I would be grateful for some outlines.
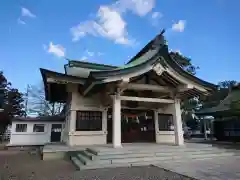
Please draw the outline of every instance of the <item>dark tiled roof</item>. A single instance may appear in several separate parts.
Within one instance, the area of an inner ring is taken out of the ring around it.
[[[198,115],[211,115],[222,112],[226,112],[231,111],[233,112],[234,110],[232,106],[233,103],[236,102],[240,102],[240,89],[236,90],[234,90],[229,93],[226,98],[221,101],[217,106],[209,108],[203,109],[198,112],[195,113]]]
[[[33,121],[38,122],[61,122],[65,121],[65,117],[64,116],[56,115],[55,116],[51,116],[35,117],[16,117],[12,118],[12,121],[22,121],[27,122],[25,121],[31,122],[35,122]]]
[[[109,65],[94,63],[82,61],[71,60],[67,59],[69,61],[68,66],[71,67],[79,67],[91,69],[100,70],[111,70],[119,67],[115,66]]]

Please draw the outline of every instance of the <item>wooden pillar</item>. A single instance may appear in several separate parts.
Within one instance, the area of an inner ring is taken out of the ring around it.
[[[173,105],[173,116],[174,124],[175,140],[175,144],[180,146],[184,144],[183,132],[182,127],[181,108],[180,110],[180,100],[178,99],[176,99],[174,104]]]
[[[113,109],[112,113],[114,114],[112,114],[113,120],[113,139],[112,137],[113,141],[113,146],[114,148],[118,148],[122,147],[121,142],[121,101],[117,95],[114,95],[113,98]]]
[[[207,140],[208,139],[207,134],[206,121],[206,119],[202,119],[203,123],[204,133],[204,139]]]
[[[75,110],[71,110],[70,114],[71,112],[70,116],[69,123],[69,132],[73,132],[72,133],[76,131],[76,117],[77,115]]]

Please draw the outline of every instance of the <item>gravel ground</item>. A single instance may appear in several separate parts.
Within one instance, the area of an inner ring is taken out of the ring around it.
[[[0,151],[0,180],[64,180],[193,180],[191,179],[172,172],[161,169],[157,167],[145,166],[147,167],[118,168],[102,169],[93,170],[76,171],[74,166],[70,162],[62,160],[46,161],[41,161],[39,155],[34,154],[24,151]]]

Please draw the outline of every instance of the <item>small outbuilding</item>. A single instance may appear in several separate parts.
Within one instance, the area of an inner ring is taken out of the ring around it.
[[[49,143],[57,142],[61,142],[62,138],[62,132],[64,121],[64,117],[60,116],[48,116],[46,117],[16,117],[12,119],[11,133],[10,140],[8,146],[12,146],[39,145],[43,145]]]
[[[231,91],[229,93],[217,106],[209,108],[204,109],[196,113],[199,116],[205,117],[206,116],[210,116],[214,117],[213,127],[214,133],[214,135],[218,141],[236,141],[240,142],[240,85],[236,85],[238,86],[233,87]]]

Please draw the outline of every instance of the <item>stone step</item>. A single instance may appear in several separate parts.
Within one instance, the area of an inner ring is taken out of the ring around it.
[[[211,158],[215,157],[230,156],[234,156],[234,153],[226,152],[220,152],[222,153],[217,153],[199,154],[180,154],[182,155],[177,154],[173,154],[170,156],[153,156],[131,157],[112,158],[104,159],[97,159],[91,160],[81,154],[77,154],[77,158],[81,161],[82,164],[87,165],[94,165],[94,164],[98,165],[117,164],[125,163],[126,164],[132,163],[143,162],[148,161],[146,162],[161,161],[170,161],[182,159],[190,159],[203,158],[207,158],[211,157]]]
[[[132,165],[128,164],[123,164],[125,163],[117,164],[90,164],[86,165],[81,162],[77,157],[73,156],[70,157],[72,158],[70,158],[72,162],[78,171],[79,170],[95,169],[104,168],[109,168],[124,167],[128,167]]]
[[[156,156],[155,153],[133,153],[131,154],[115,154],[105,155],[101,155],[95,156],[95,160],[99,160],[114,159],[120,159],[124,158],[126,159],[131,158],[135,158],[150,157],[154,157]]]
[[[234,156],[234,153],[226,152],[225,153],[211,154],[202,155],[197,154],[189,156],[188,155],[182,156],[162,157],[142,158],[134,158],[118,159],[112,160],[112,162],[107,161],[95,160],[92,161],[86,157],[83,159],[88,163],[86,163],[82,160],[80,160],[79,156],[79,154],[72,155],[70,159],[71,159],[73,163],[77,168],[78,170],[91,169],[105,168],[124,167],[136,166],[151,165],[155,165],[163,163],[177,163],[193,161],[198,160],[202,160],[218,158],[226,158],[232,156]],[[80,158],[84,157],[81,153]]]
[[[103,160],[91,160],[82,154],[78,153],[76,156],[84,165],[99,164],[111,164],[111,162],[112,164],[111,159]]]
[[[78,170],[96,169],[103,168],[108,168],[125,167],[142,166],[153,165],[157,165],[165,163],[179,163],[189,161],[203,160],[212,159],[216,157],[216,156],[214,157],[197,158],[191,159],[192,158],[185,159],[181,159],[173,161],[164,160],[166,161],[160,160],[162,161],[157,160],[151,161],[141,161],[129,163],[123,163],[105,164],[95,164],[85,165],[80,162],[82,161],[78,161],[80,160],[76,158],[72,158],[73,163],[74,163]]]
[[[215,154],[229,152],[225,150],[219,150],[205,151],[197,150],[195,151],[190,151],[174,152],[158,152],[154,154],[157,156],[165,156],[180,155],[178,156],[187,155],[193,155],[197,154],[201,155],[202,153],[202,155],[209,154]]]
[[[151,162],[145,162],[139,163],[141,162],[133,163],[123,163],[115,164],[117,163],[113,164],[92,164],[84,165],[78,158],[74,157],[72,159],[73,164],[76,166],[77,170],[85,170],[92,169],[109,168],[126,167],[138,166],[142,166],[151,165]]]
[[[96,156],[97,155],[95,155],[92,153],[86,150],[85,150],[81,152],[84,156],[88,157],[90,160],[94,160]]]
[[[75,167],[76,167],[77,170],[80,170],[80,167],[84,166],[84,165],[77,157],[73,156],[71,156],[70,159]]]
[[[125,163],[127,164],[122,163],[120,164],[99,164],[85,165],[80,167],[79,169],[82,170],[94,169],[109,168],[125,167],[131,167],[131,164]]]
[[[141,145],[135,145],[130,143],[130,144],[125,146],[123,143],[123,148],[119,148],[118,150],[135,151],[137,151],[141,149],[146,149],[151,151],[155,150],[159,150],[159,148],[163,150],[180,149],[203,149],[214,148],[218,148],[208,144],[193,144],[195,145],[189,144],[186,143],[186,144],[182,146],[170,145],[156,145],[152,146],[152,144],[144,143]],[[96,151],[103,152],[110,152],[115,148],[110,147],[106,147],[102,146],[104,147],[88,147],[88,149],[95,149]]]
[[[199,161],[205,161],[215,159],[220,160],[220,159],[222,160],[232,158],[240,158],[240,156],[232,156],[226,155],[228,156],[216,156],[218,157],[214,156],[210,157],[211,156],[207,157],[196,158],[188,159],[178,159],[170,161],[169,161],[160,162],[162,163],[158,165],[165,164],[173,164],[181,166],[183,162],[184,163],[189,163]]]
[[[131,163],[132,167],[134,164],[135,166],[142,165],[157,165],[166,164],[179,163],[179,164],[184,162],[197,161],[207,160],[217,158],[222,158],[220,159],[232,157],[231,154],[226,155],[226,154],[223,156],[217,156],[217,155],[202,157],[192,157],[188,158],[190,157],[181,158],[177,159],[179,158],[174,158],[170,160],[169,159],[161,160],[147,161],[143,161],[135,162]]]
[[[131,154],[150,154],[165,155],[169,155],[177,153],[196,153],[204,153],[213,152],[215,153],[220,152],[224,152],[229,150],[221,149],[190,149],[170,150],[161,150],[152,151],[150,150],[126,151],[113,150],[108,152],[97,152],[92,149],[90,150],[86,150],[92,154],[96,155],[96,156],[104,159],[105,156],[109,157],[110,156],[117,156],[121,157],[122,156],[126,156],[128,153],[131,158]]]
[[[137,158],[120,159],[114,159],[112,160],[112,164],[117,163],[115,164],[124,163],[134,163],[148,161],[150,162],[155,161],[170,161],[180,159],[194,159],[199,158],[216,157],[230,156],[234,156],[234,154],[232,153],[219,153],[217,154],[209,154],[203,155],[205,154],[198,155],[200,154],[190,155],[174,156],[168,156],[164,157],[164,156],[159,157]]]
[[[177,155],[181,156],[184,155],[201,154],[222,153],[226,151],[218,150],[214,150],[216,151],[193,151],[185,152],[159,152],[153,153],[155,152],[148,153],[150,152],[140,153],[122,154],[107,154],[95,156],[94,158],[99,160],[110,159],[114,159],[131,158],[147,157],[166,156],[170,156]]]
[[[130,150],[126,149],[122,149],[100,150],[92,148],[87,148],[87,151],[95,155],[111,155],[122,154],[126,154],[147,153],[162,153],[167,152],[171,153],[176,152],[192,152],[196,151],[196,149],[192,148],[180,148],[160,149],[150,149],[152,148],[147,149],[143,149],[141,150],[137,149],[133,150],[133,149]],[[210,147],[212,148],[207,148],[197,149],[198,152],[199,151],[217,151],[221,149]]]
[[[82,164],[86,165],[86,164],[92,160],[89,159],[85,156],[80,153],[77,153],[75,156],[76,158],[80,160]]]

